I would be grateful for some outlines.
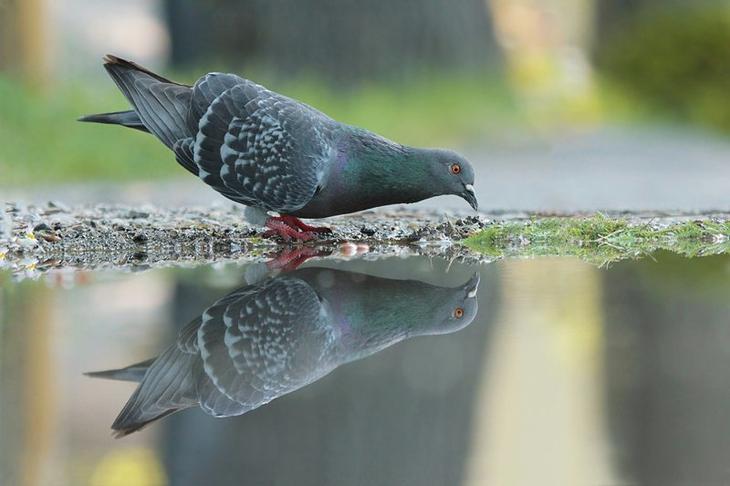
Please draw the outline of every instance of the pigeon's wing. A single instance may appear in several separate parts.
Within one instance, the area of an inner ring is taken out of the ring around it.
[[[207,380],[200,381],[198,391],[202,408],[214,416],[239,415],[314,381],[329,373],[335,366],[331,359],[334,340],[325,309],[315,291],[303,280],[285,275],[257,286],[249,286],[234,299],[227,298],[225,302],[214,305],[203,314],[203,322],[198,332],[198,344]]]
[[[189,126],[195,128],[195,136],[180,142],[174,150],[181,164],[196,167],[198,175],[207,183],[227,197],[243,204],[281,212],[292,212],[306,205],[316,192],[333,152],[332,138],[336,123],[325,115],[306,105],[268,90],[252,82],[234,75],[213,73],[203,77],[194,87],[188,119]]]

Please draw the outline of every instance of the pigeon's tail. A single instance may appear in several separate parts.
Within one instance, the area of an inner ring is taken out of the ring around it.
[[[188,86],[179,84],[162,77],[132,62],[108,54],[104,59],[104,65],[109,74],[132,105],[139,121],[147,130],[155,135],[167,146],[172,149],[174,144],[179,140],[190,136],[186,120],[192,94],[192,89]],[[116,113],[105,115],[92,115],[92,119],[83,121],[100,121],[105,124],[111,115],[112,121],[107,122],[130,126],[125,123],[119,123],[122,118],[133,123],[131,115]]]
[[[77,121],[119,125],[147,132],[149,131],[142,122],[138,114],[133,110],[126,111],[96,114],[81,117]]]

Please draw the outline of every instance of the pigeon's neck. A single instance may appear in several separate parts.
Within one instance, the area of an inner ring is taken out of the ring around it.
[[[359,198],[365,197],[371,206],[414,202],[438,195],[435,191],[430,167],[424,151],[395,143],[362,129],[354,129],[346,139],[340,153],[342,158],[341,175],[345,182],[344,187],[356,188]]]

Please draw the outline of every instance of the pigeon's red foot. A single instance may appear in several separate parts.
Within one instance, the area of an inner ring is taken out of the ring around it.
[[[265,226],[270,229],[264,233],[263,237],[279,236],[287,241],[294,239],[294,240],[307,241],[312,239],[318,234],[332,233],[331,229],[327,227],[316,227],[305,224],[300,220],[293,216],[282,215],[277,217],[271,217],[266,221]]]
[[[330,255],[330,251],[321,250],[305,246],[285,250],[269,261],[266,264],[270,270],[280,270],[285,272],[294,270],[310,258]]]

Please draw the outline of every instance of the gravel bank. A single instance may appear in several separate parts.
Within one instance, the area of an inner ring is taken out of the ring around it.
[[[398,209],[390,211],[366,212],[352,216],[332,218],[320,223],[332,227],[333,233],[303,244],[262,238],[263,228],[255,227],[245,222],[242,207],[166,209],[145,206],[99,205],[69,208],[59,203],[49,203],[42,206],[7,203],[0,228],[0,268],[6,267],[18,276],[28,276],[55,268],[147,267],[188,262],[205,262],[234,259],[255,261],[268,260],[288,250],[305,246],[311,254],[347,257],[357,254],[372,256],[419,254],[477,260],[482,258],[456,243],[491,222],[483,215],[446,218],[433,212]]]
[[[384,256],[417,254],[476,263],[503,258],[470,249],[462,243],[465,238],[485,228],[491,229],[526,219],[538,220],[555,214],[500,213],[475,215],[467,213],[444,215],[441,211],[396,207],[332,218],[316,223],[331,226],[333,233],[303,244],[262,238],[264,230],[244,222],[243,207],[233,206],[164,209],[150,206],[96,205],[69,207],[54,202],[41,205],[6,204],[0,223],[0,269],[8,269],[19,278],[31,278],[51,269],[127,268],[135,270],[167,265],[231,260],[244,261],[268,261],[286,254],[342,258],[357,257],[374,258]],[[707,218],[729,221],[730,214],[610,213],[609,217],[619,217],[631,224],[652,224],[656,229],[677,222]]]

